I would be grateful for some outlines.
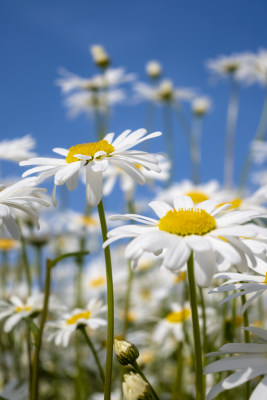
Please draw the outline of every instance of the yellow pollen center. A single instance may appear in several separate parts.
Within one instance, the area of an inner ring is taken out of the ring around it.
[[[30,312],[32,308],[31,306],[19,306],[17,307],[16,308],[16,312],[21,313],[19,312],[25,311]]]
[[[204,235],[216,228],[216,222],[214,218],[204,210],[200,209],[193,210],[193,208],[184,210],[184,209],[175,210],[175,209],[168,211],[165,216],[160,219],[158,225],[159,229],[179,236],[198,235]]]
[[[191,313],[190,309],[187,309],[187,308],[180,311],[175,311],[171,312],[166,316],[166,320],[171,323],[180,323],[186,320],[190,317]]]
[[[5,238],[0,238],[0,250],[7,251],[8,251],[16,247],[17,242],[13,239]]]
[[[97,220],[90,216],[88,216],[84,215],[80,217],[80,219],[81,223],[82,223],[87,226],[96,226],[98,225]]]
[[[74,315],[73,316],[66,320],[66,322],[68,325],[72,325],[76,323],[81,319],[89,319],[91,315],[91,312],[89,311],[85,311]]]
[[[131,311],[129,311],[127,315],[127,320],[130,322],[135,322],[137,319],[137,317],[135,313]]]
[[[231,206],[226,210],[229,210],[236,209],[240,207],[242,203],[242,199],[237,197],[230,201],[221,203],[217,205],[219,206],[216,207],[219,207],[226,204],[231,204]]]
[[[264,282],[262,283],[267,284],[267,273],[266,271]]]
[[[100,151],[103,151],[108,155],[114,151],[115,149],[112,145],[105,140],[101,140],[101,141],[90,143],[79,144],[71,147],[68,154],[66,158],[66,162],[69,163],[75,162],[80,160],[76,157],[73,157],[77,154],[81,154],[87,156],[94,157],[95,154]]]
[[[90,286],[93,287],[98,287],[103,286],[106,282],[106,281],[105,277],[97,277],[99,278],[95,278],[90,281]]]
[[[183,271],[179,273],[175,276],[174,280],[174,284],[178,284],[185,280],[186,278],[186,273],[187,272]]]
[[[190,197],[195,205],[196,204],[197,204],[209,199],[209,198],[206,194],[199,191],[192,191],[185,194]]]

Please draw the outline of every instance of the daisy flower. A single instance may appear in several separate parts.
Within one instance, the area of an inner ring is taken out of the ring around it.
[[[20,233],[17,225],[15,221],[16,215],[15,211],[22,211],[27,214],[30,218],[33,224],[39,229],[38,215],[34,209],[35,205],[49,206],[49,202],[39,196],[40,192],[46,191],[42,189],[36,187],[36,179],[32,178],[28,178],[20,181],[14,184],[0,190],[0,226],[4,224],[11,235],[15,239],[20,239]]]
[[[103,140],[91,143],[79,144],[68,149],[56,148],[53,151],[65,158],[34,158],[20,163],[20,165],[37,165],[37,167],[31,168],[23,174],[23,178],[34,173],[39,173],[38,178],[39,182],[54,175],[54,187],[52,196],[53,204],[56,205],[56,186],[65,184],[70,191],[76,189],[78,182],[78,175],[80,170],[85,166],[86,174],[86,195],[87,203],[91,206],[97,206],[101,200],[103,191],[102,186],[103,172],[109,168],[109,164],[119,167],[141,185],[145,183],[145,179],[143,175],[135,165],[139,164],[149,169],[159,172],[158,161],[154,156],[142,151],[128,150],[144,141],[161,135],[161,132],[156,132],[146,135],[147,131],[144,129],[140,129],[133,132],[126,130],[113,141],[114,134],[110,133],[105,136]]]
[[[162,75],[162,66],[158,61],[152,60],[146,64],[146,65],[145,69],[148,76],[153,79],[158,78]]]
[[[31,135],[27,135],[21,138],[17,138],[10,140],[4,140],[0,142],[0,159],[18,162],[28,159],[36,155],[31,151],[35,146],[35,141]]]
[[[184,336],[183,327],[184,322],[191,318],[191,310],[189,304],[184,306],[184,309],[177,303],[172,303],[170,307],[171,307],[171,311],[166,314],[165,317],[158,322],[153,333],[153,339],[157,342],[163,344],[168,336],[173,336],[178,342],[183,340]]]
[[[24,302],[18,297],[14,295],[11,296],[9,302],[5,301],[0,301],[0,320],[6,319],[3,328],[5,332],[10,332],[22,319],[36,315],[42,310],[43,306],[43,294],[35,294],[35,295],[28,297]]]
[[[87,305],[86,309],[75,309],[71,312],[63,314],[61,318],[57,321],[53,321],[47,322],[46,327],[53,331],[48,334],[47,339],[49,341],[54,341],[56,345],[61,345],[65,347],[68,345],[71,336],[79,326],[86,326],[93,330],[96,330],[102,327],[107,325],[106,320],[98,316],[106,311],[107,307],[100,301],[96,299],[91,299]]]
[[[226,390],[229,390],[247,382],[260,376],[263,376],[250,396],[250,400],[265,400],[267,391],[267,365],[266,361],[267,355],[267,331],[256,327],[244,328],[259,337],[262,343],[229,343],[220,348],[218,352],[207,354],[207,356],[214,356],[227,355],[231,354],[231,356],[214,362],[206,366],[204,369],[205,374],[237,370],[228,376],[213,387],[206,396],[206,400],[212,400],[220,393]]]
[[[265,49],[259,49],[258,53],[256,54],[251,54],[249,62],[243,72],[243,70],[242,69],[242,74],[246,80],[248,84],[253,84],[251,83],[257,82],[263,86],[266,86],[267,82],[267,50]]]
[[[192,112],[197,116],[202,116],[206,114],[210,111],[212,103],[211,102],[210,98],[206,96],[201,96],[203,97],[198,97],[193,100],[192,103]]]
[[[173,183],[169,188],[160,191],[157,195],[156,200],[161,201],[167,202],[169,204],[173,204],[173,200],[178,196],[182,195],[186,195],[190,197],[195,205],[196,205],[204,201],[212,198],[218,200],[221,198],[220,193],[220,189],[219,184],[216,180],[212,180],[208,182],[199,185],[195,185],[194,183],[189,180],[184,180],[179,183]]]
[[[252,55],[251,53],[246,52],[244,53],[235,53],[229,56],[225,56],[223,55],[213,60],[208,60],[206,65],[208,69],[219,76],[228,76],[233,75],[240,80],[244,80],[244,71],[246,71],[248,65],[251,61]]]
[[[132,265],[135,269],[139,259],[145,251],[151,252],[158,255],[164,251],[163,266],[175,272],[182,268],[189,258],[193,250],[196,265],[195,273],[198,286],[209,286],[217,267],[216,253],[244,272],[247,265],[246,256],[250,259],[252,265],[256,265],[256,260],[251,250],[241,241],[240,236],[256,238],[256,231],[253,226],[241,225],[258,216],[258,211],[234,211],[221,215],[221,211],[230,205],[224,205],[218,208],[218,202],[209,199],[195,206],[191,198],[187,196],[179,196],[174,201],[174,208],[165,202],[153,201],[149,205],[160,218],[156,219],[134,214],[116,215],[111,219],[133,220],[141,223],[143,225],[128,225],[115,228],[108,233],[108,240],[104,243],[104,247],[115,241],[125,238],[134,238],[126,248],[125,256],[132,261]]]
[[[164,103],[169,102],[171,103],[178,100],[185,100],[189,101],[195,96],[195,92],[191,89],[185,88],[174,88],[172,81],[166,79],[161,81],[159,85],[155,86],[156,85],[151,85],[141,82],[137,82],[134,87],[134,89],[137,93],[137,99],[144,100],[148,100],[152,101],[156,103]]]

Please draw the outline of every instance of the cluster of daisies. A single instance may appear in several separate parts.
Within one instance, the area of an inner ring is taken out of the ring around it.
[[[63,399],[93,400],[184,399],[213,400],[224,391],[225,398],[264,400],[267,396],[267,337],[266,322],[267,254],[267,189],[264,169],[252,177],[259,187],[251,194],[233,189],[228,169],[224,188],[214,180],[201,185],[197,170],[200,162],[199,131],[192,131],[179,101],[191,99],[194,115],[201,118],[210,108],[210,101],[207,97],[198,98],[191,89],[175,89],[171,81],[162,78],[162,67],[158,62],[152,61],[145,67],[152,83],[135,82],[136,98],[170,107],[176,112],[185,134],[190,135],[193,179],[176,182],[172,179],[173,161],[164,153],[153,153],[142,150],[142,143],[160,141],[161,132],[148,133],[145,129],[127,130],[118,135],[107,133],[105,116],[111,106],[125,96],[119,84],[135,81],[136,76],[110,67],[110,58],[103,47],[94,45],[91,50],[94,61],[101,73],[87,80],[63,70],[57,82],[67,96],[65,100],[74,115],[82,111],[96,110],[100,129],[90,143],[75,143],[68,149],[57,147],[53,149],[57,157],[40,157],[34,152],[35,142],[31,136],[0,142],[0,160],[17,162],[23,169],[21,180],[2,179],[0,194],[0,245],[1,257],[0,308],[0,397],[4,399]],[[266,83],[267,69],[267,52],[263,49],[257,54],[237,54],[208,62],[208,66],[214,73],[229,76],[237,81]],[[262,128],[248,153],[249,160],[263,165],[267,158]],[[57,198],[75,190],[81,190],[85,210],[74,211],[62,202],[57,206]],[[108,228],[106,233],[102,207],[115,191],[122,193],[124,204],[123,214],[105,210]],[[114,312],[111,316],[110,274],[108,268],[110,247],[113,274]],[[136,184],[147,186],[151,197],[148,201],[136,196]],[[114,337],[114,356],[110,366],[108,359],[110,340]],[[50,179],[54,185],[51,191],[43,188]],[[170,140],[170,132],[163,132]]]

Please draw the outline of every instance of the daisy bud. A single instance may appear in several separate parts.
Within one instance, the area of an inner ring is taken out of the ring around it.
[[[149,77],[155,79],[160,77],[162,73],[162,68],[161,64],[156,61],[151,61],[146,64],[146,71]]]
[[[206,114],[210,109],[211,105],[209,98],[205,97],[199,97],[195,99],[194,100],[192,103],[192,109],[193,113],[197,116],[202,116]]]
[[[99,45],[95,45],[90,47],[91,54],[96,65],[102,68],[104,68],[108,67],[110,63],[110,59],[108,55],[103,47]]]
[[[115,338],[114,347],[115,353],[118,360],[120,364],[125,365],[132,364],[139,356],[139,352],[136,346],[126,341],[120,340],[116,340]]]
[[[124,395],[126,400],[151,400],[153,399],[149,386],[143,379],[140,375],[132,372],[128,373],[130,374],[125,374],[124,377],[124,381],[122,386]]]
[[[166,101],[171,100],[171,99],[173,95],[173,85],[171,81],[169,80],[163,80],[161,84],[159,90],[159,95],[161,99]]]

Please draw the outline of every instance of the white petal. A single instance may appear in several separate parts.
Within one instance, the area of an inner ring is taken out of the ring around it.
[[[77,172],[81,167],[83,164],[83,162],[76,161],[76,162],[71,163],[58,171],[55,175],[55,181],[54,181],[56,185],[63,185],[68,179],[72,177],[73,174],[77,173]]]
[[[261,381],[256,387],[250,397],[250,400],[266,400],[267,394],[267,376],[265,375],[263,379]]]
[[[189,209],[193,208],[194,210],[194,204],[191,198],[191,197],[183,195],[179,196],[174,199],[174,207],[176,210],[183,209]]]
[[[186,236],[184,239],[190,248],[198,252],[211,250],[211,245],[209,241],[203,236],[195,235],[189,235],[191,236]]]
[[[215,257],[213,252],[209,251],[203,251],[199,252],[195,252],[195,276],[197,284],[202,287],[208,287],[210,284],[212,280],[215,270]]]
[[[161,219],[164,215],[165,216],[168,211],[172,210],[172,207],[166,203],[161,201],[153,201],[148,204]]]
[[[86,168],[86,199],[88,204],[93,207],[97,206],[100,202],[102,197],[102,185],[103,187],[102,173],[100,172],[96,172],[92,171],[91,167],[88,165]]]
[[[186,245],[183,239],[179,239],[177,238],[174,244],[170,245],[172,246],[166,250],[163,261],[163,266],[175,272],[179,270],[187,261],[190,255],[191,251]]]

